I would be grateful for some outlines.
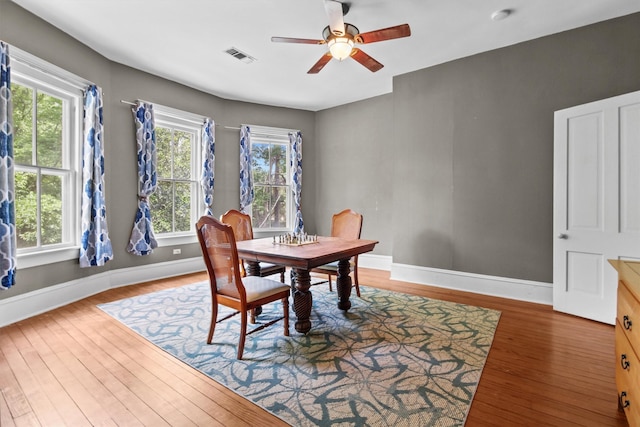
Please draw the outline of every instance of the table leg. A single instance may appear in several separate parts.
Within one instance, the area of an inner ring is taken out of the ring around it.
[[[310,290],[311,277],[308,270],[300,269],[295,269],[295,289],[293,293],[293,306],[297,319],[295,323],[295,327],[296,331],[305,334],[311,329],[311,324],[310,317],[312,305],[312,296]]]
[[[350,275],[350,265],[349,258],[345,260],[339,260],[337,274],[336,284],[338,296],[338,308],[342,310],[347,311],[351,306],[350,297],[352,285],[352,281]]]
[[[247,275],[256,276],[260,276],[261,271],[259,262],[255,261],[251,261],[247,260],[246,262],[247,266],[246,271],[247,269]]]

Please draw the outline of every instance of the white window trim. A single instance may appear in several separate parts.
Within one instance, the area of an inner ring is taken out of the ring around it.
[[[156,126],[161,125],[164,123],[169,126],[190,132],[194,130],[196,134],[194,152],[192,158],[192,170],[197,171],[194,179],[197,184],[196,196],[191,199],[192,206],[191,211],[192,215],[191,222],[192,229],[188,232],[166,233],[155,235],[158,247],[164,247],[195,243],[197,243],[197,237],[194,224],[204,212],[203,197],[202,191],[198,181],[201,173],[202,163],[202,126],[206,117],[192,113],[153,103],[154,109],[154,117]],[[153,218],[153,205],[151,210]]]
[[[254,236],[259,237],[264,237],[282,233],[289,233],[293,231],[293,222],[295,217],[293,199],[293,192],[291,186],[291,146],[289,137],[289,133],[296,133],[300,130],[292,129],[280,128],[255,125],[246,125],[250,127],[251,145],[256,140],[268,142],[283,143],[286,147],[287,162],[286,165],[286,184],[288,188],[287,203],[286,209],[287,211],[287,223],[289,227],[260,228],[254,227],[253,232]],[[252,216],[252,203],[246,207],[247,213]]]
[[[69,147],[63,147],[72,151],[68,153],[72,171],[72,178],[75,182],[74,189],[70,195],[70,206],[71,215],[64,218],[73,235],[72,244],[58,247],[54,246],[38,250],[17,250],[17,265],[19,269],[78,259],[80,246],[80,207],[81,169],[83,106],[83,91],[92,83],[87,80],[24,51],[12,45],[10,53],[12,79],[15,83],[26,82],[35,83],[39,86],[48,86],[52,92],[64,93],[72,97],[78,97],[70,106],[73,124],[68,136],[72,142]]]

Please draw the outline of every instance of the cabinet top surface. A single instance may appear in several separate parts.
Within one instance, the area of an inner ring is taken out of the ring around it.
[[[633,261],[617,260],[609,260],[609,262],[617,271],[619,275],[619,278],[629,285],[634,284],[634,288],[637,287],[639,295],[638,296],[640,300],[640,262]]]

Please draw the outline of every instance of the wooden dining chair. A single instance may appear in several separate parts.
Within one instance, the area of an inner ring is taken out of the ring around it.
[[[246,336],[271,325],[280,320],[284,319],[284,335],[289,337],[289,304],[290,286],[271,279],[254,276],[241,277],[236,243],[232,227],[219,221],[211,216],[202,216],[196,224],[197,233],[209,277],[212,297],[212,316],[207,343],[211,345],[216,324],[240,313],[241,317],[241,328],[237,354],[238,359],[242,359]],[[283,311],[282,316],[258,326],[247,332],[247,313],[254,317],[255,308],[281,299]],[[236,311],[218,320],[217,318],[219,305],[230,307]]]
[[[233,229],[235,235],[236,241],[250,240],[253,239],[253,231],[251,218],[249,215],[234,209],[228,211],[221,216],[221,222],[230,225]],[[274,274],[280,274],[280,280],[283,284],[285,281],[285,276],[286,266],[278,265],[264,262],[260,262],[260,277],[270,276]],[[243,277],[247,276],[246,271],[245,262],[241,259],[241,273]]]
[[[362,215],[350,209],[346,209],[332,216],[332,221],[331,236],[349,240],[354,240],[360,238],[363,219]],[[338,262],[334,262],[312,269],[311,272],[313,273],[328,274],[329,289],[332,291],[332,276],[337,276]],[[358,277],[358,256],[355,256],[350,259],[351,271],[353,274],[353,286],[355,287],[357,296],[360,297],[360,293]]]

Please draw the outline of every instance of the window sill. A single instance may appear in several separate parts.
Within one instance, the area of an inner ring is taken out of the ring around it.
[[[75,246],[76,247],[70,247],[27,253],[17,254],[17,268],[21,269],[34,267],[65,261],[71,260],[79,258],[79,247]]]

